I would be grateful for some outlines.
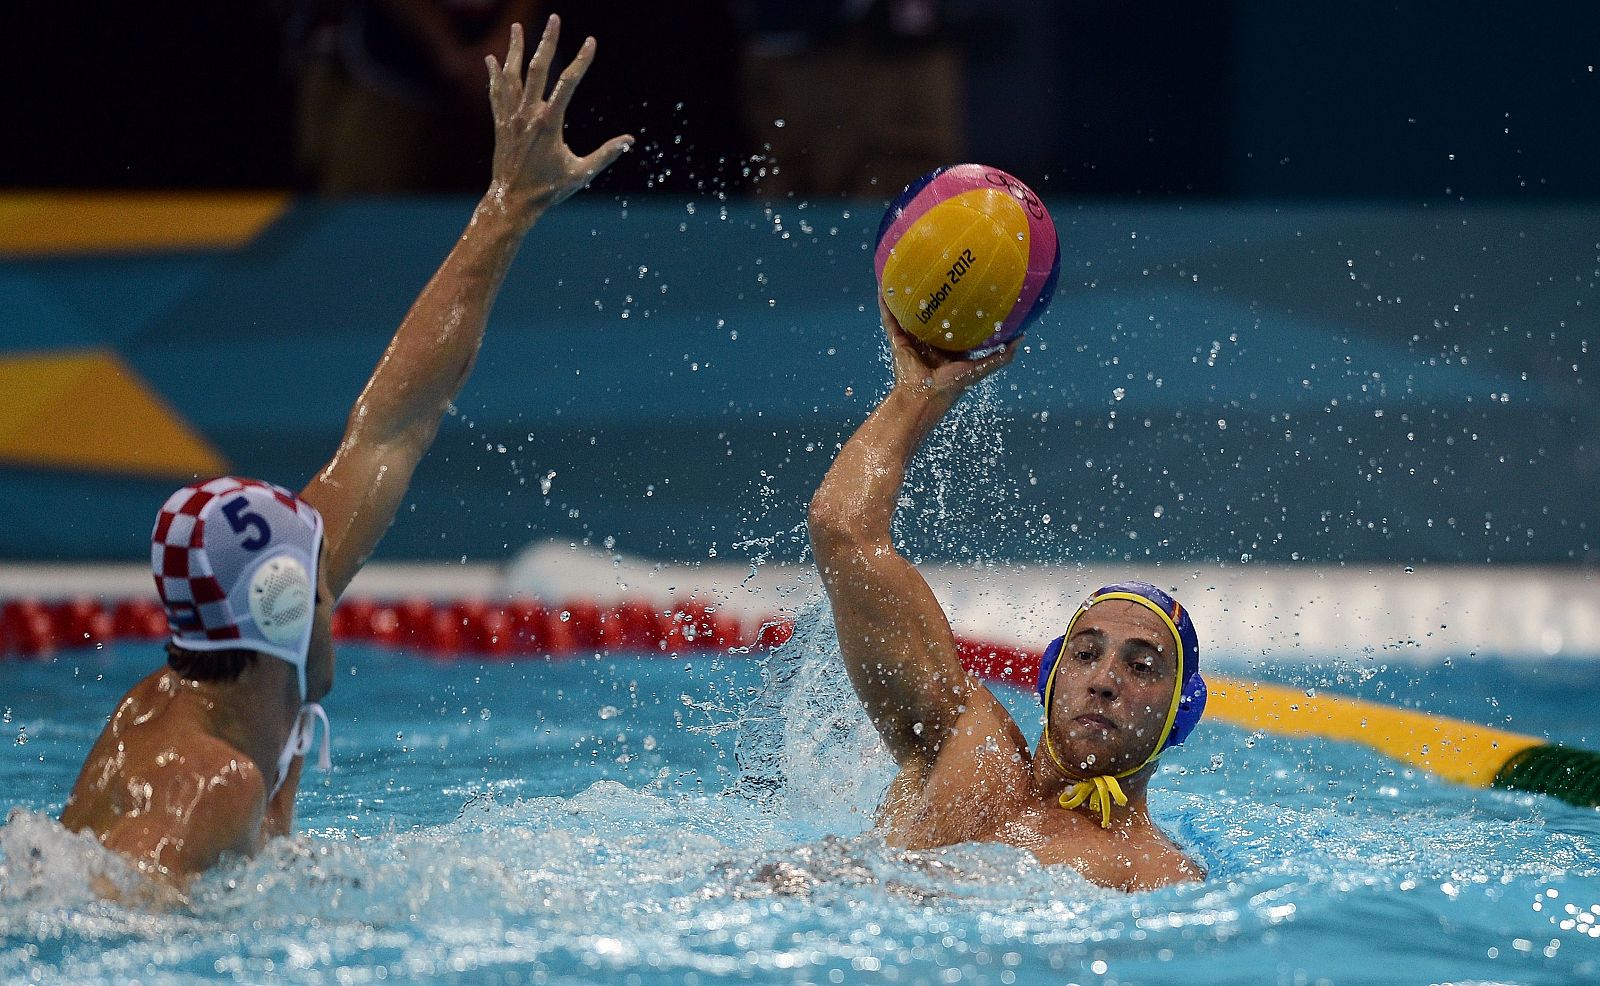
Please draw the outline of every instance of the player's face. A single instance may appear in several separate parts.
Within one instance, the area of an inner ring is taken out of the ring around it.
[[[1051,741],[1063,762],[1086,776],[1117,773],[1134,768],[1148,758],[1155,747],[1171,706],[1178,662],[1172,635],[1160,618],[1148,608],[1129,600],[1109,600],[1096,604],[1079,618],[1060,656],[1052,690]]]

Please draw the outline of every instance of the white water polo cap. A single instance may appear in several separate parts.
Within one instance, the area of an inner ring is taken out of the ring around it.
[[[152,534],[152,571],[166,611],[173,643],[184,649],[202,651],[245,649],[265,653],[295,666],[303,701],[306,693],[306,663],[316,608],[316,577],[323,533],[323,520],[315,508],[284,488],[252,479],[225,476],[179,489],[163,505]]]

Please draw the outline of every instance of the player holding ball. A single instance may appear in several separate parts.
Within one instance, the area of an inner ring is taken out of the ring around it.
[[[922,575],[894,546],[891,524],[909,461],[924,438],[969,387],[1012,361],[1023,329],[1049,301],[1059,267],[1059,251],[1047,211],[1028,188],[997,169],[965,165],[933,173],[907,189],[881,224],[877,256],[881,313],[893,357],[894,386],[842,449],[811,500],[808,520],[811,543],[833,611],[841,655],[854,689],[900,769],[878,810],[877,827],[891,845],[924,849],[971,841],[1003,843],[1028,850],[1043,864],[1068,864],[1097,884],[1135,891],[1202,879],[1205,872],[1151,820],[1145,796],[1160,754],[1185,740],[1203,712],[1206,686],[1199,673],[1197,634],[1186,610],[1162,590],[1143,582],[1118,583],[1092,593],[1043,656],[1038,692],[1045,711],[1043,732],[1033,749],[1003,703],[962,667],[949,621]]]

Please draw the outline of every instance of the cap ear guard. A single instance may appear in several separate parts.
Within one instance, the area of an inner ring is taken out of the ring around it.
[[[1047,688],[1051,673],[1064,648],[1065,635],[1053,639],[1041,657],[1036,685],[1036,695],[1042,706],[1045,703]]]
[[[1207,703],[1208,691],[1206,683],[1200,672],[1196,671],[1185,682],[1169,734],[1163,746],[1164,750],[1180,745],[1184,742],[1201,719]]]
[[[248,595],[250,616],[268,642],[281,647],[298,647],[314,616],[315,602],[309,572],[299,560],[289,555],[278,555],[258,565],[251,576]]]

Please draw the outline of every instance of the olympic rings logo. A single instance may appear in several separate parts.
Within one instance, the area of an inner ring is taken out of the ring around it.
[[[1005,189],[1021,202],[1030,215],[1035,219],[1044,219],[1047,213],[1042,203],[1030,189],[1009,175],[998,171],[988,171],[985,176],[988,183]]]

